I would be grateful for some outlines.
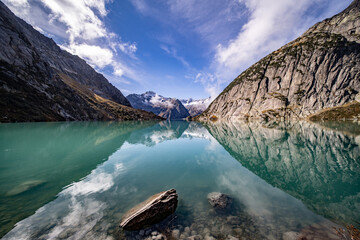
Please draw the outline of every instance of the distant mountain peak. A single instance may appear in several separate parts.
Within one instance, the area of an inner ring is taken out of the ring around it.
[[[211,97],[207,97],[209,98],[195,100],[194,98],[184,99],[180,100],[188,111],[189,111],[189,114],[194,117],[200,114],[204,111],[205,111],[208,106],[210,105],[211,101]]]
[[[152,112],[162,117],[169,119],[183,119],[189,116],[189,112],[188,111],[181,102],[181,101],[175,98],[164,97],[152,91],[148,91],[142,94],[131,94],[126,97],[134,108],[140,109]]]
[[[148,91],[142,94],[145,94],[143,95],[154,96],[158,94],[153,91]]]

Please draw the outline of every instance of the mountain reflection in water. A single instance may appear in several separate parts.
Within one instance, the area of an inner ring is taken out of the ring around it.
[[[203,125],[193,122],[166,122],[155,123],[94,123],[85,131],[92,134],[81,134],[82,124],[57,126],[56,130],[72,126],[64,138],[57,130],[53,133],[58,136],[54,144],[61,147],[61,151],[56,151],[56,147],[46,146],[54,140],[53,135],[46,135],[41,141],[52,154],[53,159],[70,159],[62,162],[61,169],[71,169],[77,165],[77,158],[81,159],[79,169],[92,155],[100,158],[95,164],[83,165],[87,172],[91,165],[93,170],[84,178],[76,172],[62,175],[62,180],[54,187],[47,186],[49,176],[35,172],[46,183],[30,182],[21,188],[29,187],[24,195],[14,192],[19,199],[29,194],[35,196],[39,194],[38,190],[49,191],[50,198],[54,198],[53,191],[60,191],[55,199],[48,203],[40,202],[41,206],[34,214],[17,223],[15,227],[3,239],[106,239],[121,238],[134,239],[139,232],[122,232],[117,225],[125,212],[154,193],[173,188],[179,193],[179,204],[174,218],[165,221],[157,227],[178,228],[183,231],[185,227],[190,227],[192,231],[205,236],[205,231],[218,238],[229,235],[257,239],[280,239],[294,232],[312,234],[326,240],[333,224],[325,218],[341,224],[355,224],[360,220],[359,192],[360,150],[357,136],[304,122],[266,126],[256,122],[218,123]],[[234,201],[234,208],[224,216],[213,211],[206,198],[207,194],[215,191],[222,192],[231,196]],[[48,169],[55,168],[57,161],[44,167],[41,172]],[[15,147],[16,139],[22,136],[21,132],[10,141]],[[325,233],[313,233],[319,230],[319,226],[325,227]],[[9,148],[3,140],[0,151]],[[28,138],[25,142],[36,144],[34,138]],[[28,161],[39,155],[28,154]],[[29,129],[36,125],[28,124],[22,128]],[[31,189],[34,184],[44,184],[37,188]],[[38,132],[44,126],[38,124]],[[9,196],[2,196],[4,200],[9,200]],[[35,198],[33,205],[40,204]],[[102,146],[102,150],[96,146]]]
[[[245,167],[272,185],[285,191],[305,203],[312,211],[342,224],[355,224],[360,222],[360,147],[359,136],[346,134],[340,131],[334,131],[329,128],[324,128],[318,125],[306,122],[290,123],[283,123],[267,126],[257,122],[234,122],[232,123],[221,123],[211,124],[206,126],[213,137],[237,160]],[[349,129],[349,125],[353,128],[360,128],[359,124],[339,123],[330,123],[324,125],[336,129]]]

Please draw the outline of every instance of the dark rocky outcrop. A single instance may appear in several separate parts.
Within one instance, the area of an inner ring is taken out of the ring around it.
[[[300,37],[270,54],[249,68],[240,75],[216,98],[205,112],[201,115],[200,120],[207,120],[213,117],[220,119],[234,119],[261,118],[265,119],[286,118],[304,118],[323,109],[344,105],[352,101],[360,90],[360,15],[359,0],[355,0],[347,9],[333,17],[316,24]]]
[[[177,207],[178,200],[178,196],[175,189],[170,189],[170,190],[158,193],[152,196],[143,202],[128,211],[123,217],[119,226],[126,230],[138,230],[156,223],[164,219],[173,213],[174,213]]]
[[[0,122],[37,121],[89,120],[144,119],[155,119],[154,115],[131,108],[129,102],[118,89],[108,82],[104,76],[98,73],[82,59],[63,50],[51,39],[44,36],[24,21],[14,15],[1,1],[0,3]]]
[[[175,98],[169,98],[159,95],[151,91],[141,94],[131,94],[126,97],[130,102],[133,107],[137,109],[141,109],[147,111],[152,112],[159,116],[164,118],[173,120],[180,119],[184,119],[190,115],[188,111],[181,102],[181,101]]]

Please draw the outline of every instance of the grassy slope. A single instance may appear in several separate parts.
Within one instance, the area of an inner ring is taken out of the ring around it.
[[[84,99],[91,108],[103,114],[105,119],[112,120],[140,120],[163,119],[152,113],[122,105],[112,101],[104,98],[96,94],[90,90],[85,86],[78,83],[65,74],[59,73],[58,75],[64,83],[70,87],[83,99]]]
[[[333,120],[331,121],[348,120],[359,120],[360,118],[360,103],[355,101],[354,101],[352,102],[351,102],[341,106],[324,109],[315,114],[308,117],[309,121],[328,121]]]

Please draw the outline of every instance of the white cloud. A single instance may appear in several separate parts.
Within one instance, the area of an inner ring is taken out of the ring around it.
[[[215,99],[220,91],[221,89],[220,82],[217,75],[207,72],[199,72],[195,77],[195,83],[201,83],[204,87],[205,91],[210,95],[211,99],[211,101]]]
[[[248,66],[251,61],[254,61],[263,56],[267,53],[286,43],[293,34],[295,29],[300,27],[299,20],[307,9],[314,1],[312,0],[304,0],[295,2],[292,0],[279,0],[275,1],[261,0],[243,0],[243,1],[251,13],[250,19],[242,28],[237,37],[229,42],[226,46],[218,45],[216,56],[216,62],[228,69],[238,69],[244,65]]]
[[[67,27],[67,33],[69,34],[69,38],[70,42],[74,41],[78,38],[86,40],[90,40],[100,38],[106,36],[107,31],[103,23],[100,19],[95,13],[94,10],[100,13],[100,16],[106,16],[105,5],[105,1],[97,1],[97,3],[93,1],[77,0],[78,1],[66,0],[59,1],[53,0],[40,0],[47,8],[51,10],[51,14],[50,15],[51,21],[58,21],[64,23]]]
[[[8,5],[17,9],[21,7],[25,7],[25,8],[29,6],[29,4],[27,0],[4,0],[4,2]],[[20,8],[19,10],[21,10]]]
[[[136,43],[131,43],[133,44],[127,43],[118,43],[117,45],[120,50],[125,53],[130,55],[131,54],[135,53],[137,51],[137,47]]]
[[[82,44],[71,44],[68,46],[61,46],[62,48],[71,53],[79,56],[84,59],[91,65],[94,67],[102,68],[108,65],[114,64],[113,63],[113,54],[111,50],[95,45],[89,45],[84,43]]]
[[[28,7],[30,6],[27,0],[4,0],[4,2],[15,14],[19,16],[26,15],[28,12]]]
[[[123,69],[119,68],[115,68],[114,71],[114,75],[119,76],[119,77],[123,76],[124,72]]]
[[[69,42],[67,46],[63,45],[66,50],[83,58],[88,61],[89,64],[96,68],[101,69],[107,66],[112,66],[114,70],[113,74],[119,77],[133,75],[129,67],[126,67],[115,58],[118,49],[122,52],[132,57],[133,57],[137,49],[136,43],[122,42],[119,36],[114,33],[108,31],[100,17],[106,16],[107,12],[105,6],[106,0],[97,1],[93,0],[84,0],[74,1],[68,0],[64,1],[46,0],[48,1],[42,0],[45,6],[51,10],[51,21],[58,21],[64,23],[67,27],[66,31],[69,35]],[[101,39],[106,41],[111,48],[104,47],[103,44],[92,45],[85,43],[79,43],[80,42]],[[97,12],[100,16],[98,18]]]

